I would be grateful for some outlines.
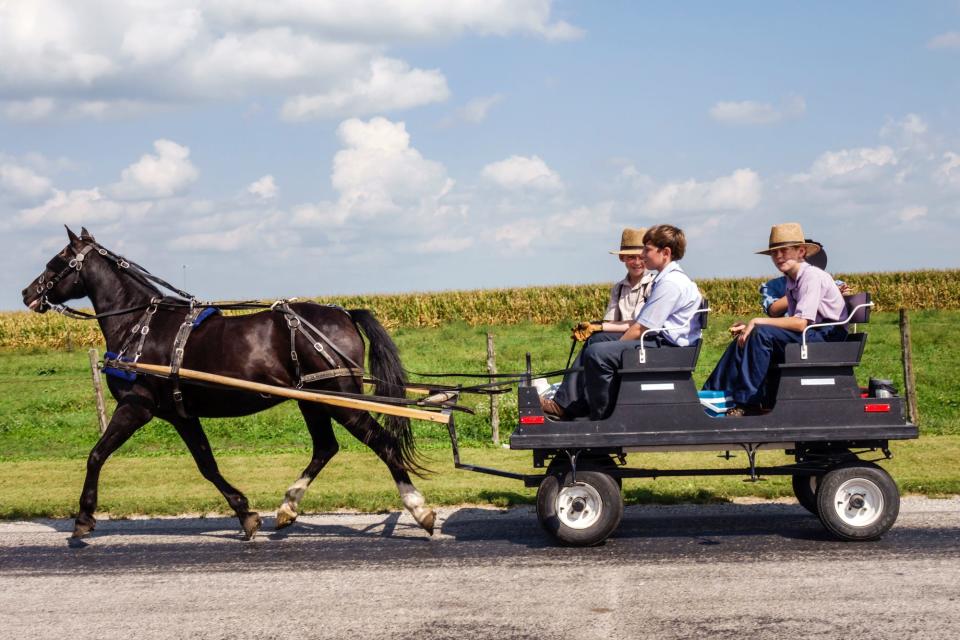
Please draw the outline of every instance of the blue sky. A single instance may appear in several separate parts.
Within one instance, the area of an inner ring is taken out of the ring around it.
[[[20,308],[20,290],[65,243],[63,224],[88,227],[102,243],[177,283],[204,298],[215,299],[409,291],[613,281],[623,269],[607,251],[616,247],[622,227],[672,222],[689,232],[686,269],[695,279],[771,273],[770,263],[752,252],[764,246],[771,223],[796,221],[829,248],[831,270],[843,272],[958,267],[960,197],[960,2],[685,3],[504,1],[374,2],[211,0],[197,9],[192,2],[15,0],[0,4],[0,226],[7,250],[0,256],[0,309]]]

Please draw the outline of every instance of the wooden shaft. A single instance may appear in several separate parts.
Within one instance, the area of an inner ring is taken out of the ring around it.
[[[180,368],[179,377],[188,380],[195,380],[282,397],[375,412],[444,424],[449,424],[449,415],[441,413],[384,404],[372,401],[353,399],[248,381],[206,372]],[[169,367],[142,363],[124,363],[124,367],[132,370],[169,376],[171,372]]]
[[[91,367],[92,379],[95,393],[99,431],[101,435],[106,431],[107,423],[104,398],[100,374],[98,353],[96,349],[89,349],[88,354]]]

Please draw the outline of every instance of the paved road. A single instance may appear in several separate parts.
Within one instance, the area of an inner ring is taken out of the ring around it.
[[[897,526],[880,542],[853,544],[828,539],[817,520],[795,505],[774,503],[663,507],[629,507],[616,537],[593,549],[558,549],[542,534],[530,509],[503,511],[469,508],[442,511],[441,533],[429,540],[405,514],[308,516],[285,533],[263,533],[252,543],[241,543],[231,518],[102,521],[86,546],[72,548],[65,542],[72,523],[58,520],[0,524],[0,629],[7,638],[338,638],[550,638],[854,638],[957,638],[960,627],[960,499],[933,500],[906,498]]]

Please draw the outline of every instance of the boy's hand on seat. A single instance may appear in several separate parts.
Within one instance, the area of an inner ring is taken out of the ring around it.
[[[602,324],[593,322],[584,321],[577,324],[572,331],[572,339],[582,342],[586,341],[592,334],[602,330]]]

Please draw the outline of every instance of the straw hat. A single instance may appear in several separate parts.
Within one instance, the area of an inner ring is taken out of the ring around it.
[[[625,228],[622,233],[621,244],[619,251],[610,251],[609,254],[620,255],[639,255],[643,253],[644,246],[643,239],[647,229],[642,227],[637,229]]]
[[[805,246],[807,249],[807,257],[812,256],[820,251],[822,245],[806,239],[799,223],[782,223],[784,224],[774,225],[771,229],[768,248],[755,253],[769,255],[775,250],[783,247],[798,246]]]

